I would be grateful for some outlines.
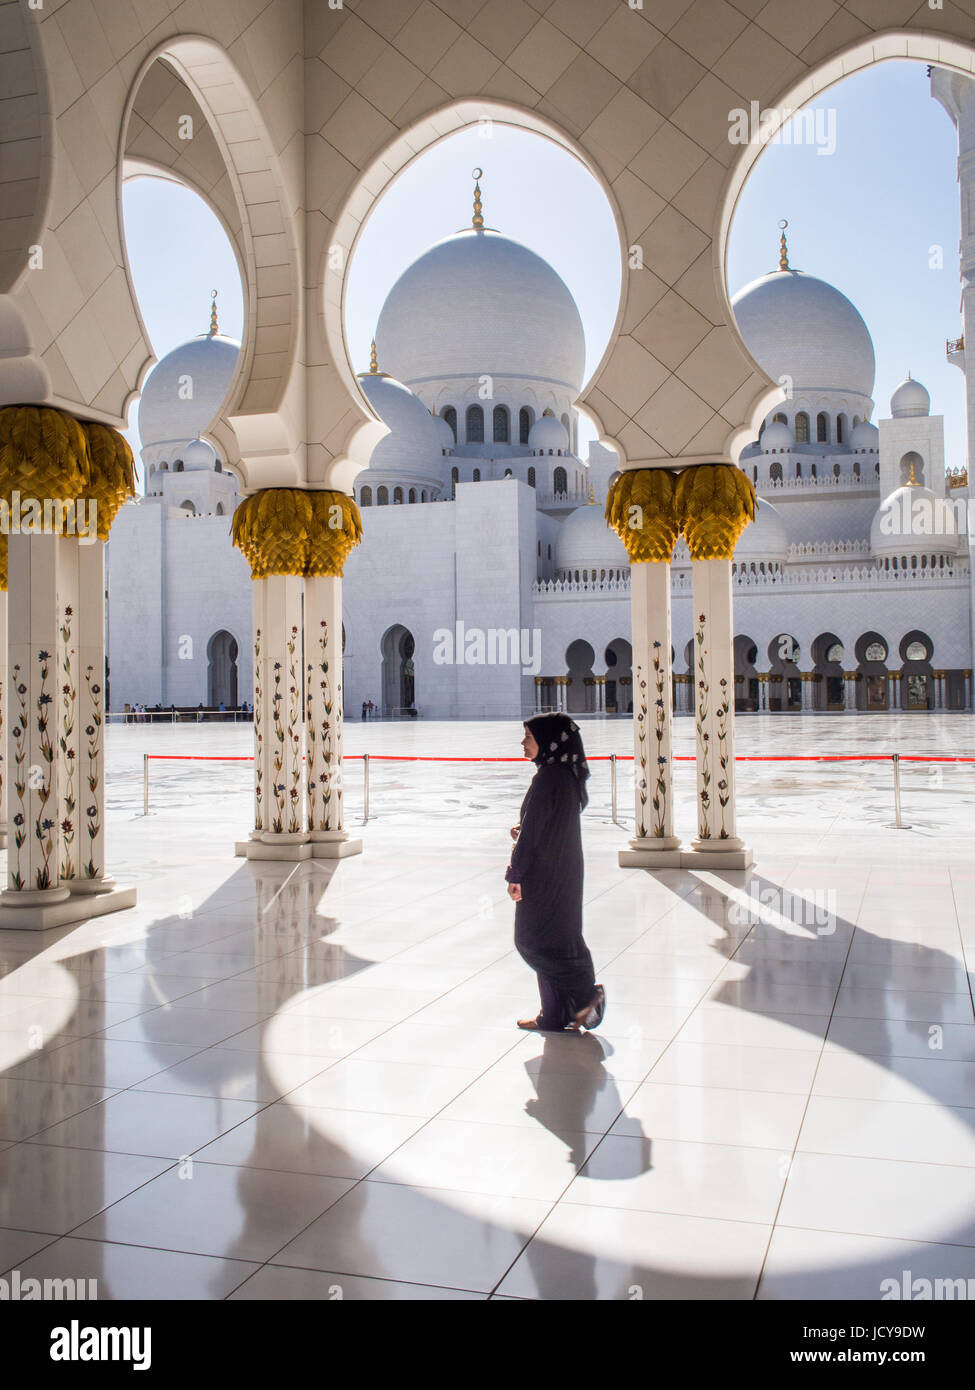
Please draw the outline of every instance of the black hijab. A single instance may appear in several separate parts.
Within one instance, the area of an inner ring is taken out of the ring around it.
[[[539,767],[550,764],[566,764],[576,780],[581,806],[585,808],[588,802],[586,783],[590,773],[578,725],[569,717],[561,713],[549,713],[536,716],[526,721],[525,726],[538,744],[538,752],[533,761]]]

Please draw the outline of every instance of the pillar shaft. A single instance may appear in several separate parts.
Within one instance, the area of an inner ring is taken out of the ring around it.
[[[336,576],[306,578],[304,606],[306,681],[306,717],[305,721],[308,830],[313,841],[333,838],[343,831],[343,800],[342,579]]]
[[[724,852],[743,848],[736,832],[733,688],[734,673],[731,560],[715,559],[693,562],[694,655],[697,698],[696,724],[698,837],[692,843],[693,848]]]
[[[673,775],[672,743],[673,739],[672,683],[671,584],[670,566],[668,562],[634,563],[631,567],[633,705],[635,796],[635,834],[630,849],[641,854],[675,854],[680,840],[674,833]]]
[[[8,598],[6,590],[0,590],[0,849],[7,845],[7,804],[8,788],[7,765],[7,735],[8,683],[7,679],[8,637],[7,622]]]
[[[301,578],[276,575],[254,581],[255,645],[255,822],[259,838],[273,845],[304,837],[301,617]]]

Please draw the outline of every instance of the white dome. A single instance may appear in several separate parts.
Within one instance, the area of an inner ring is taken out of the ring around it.
[[[219,334],[211,336],[207,333],[179,346],[162,358],[148,376],[141,397],[138,414],[139,433],[143,448],[168,443],[180,444],[195,440],[215,419],[228,391],[236,369],[240,345],[234,340]],[[192,392],[191,398],[185,399],[188,387]]]
[[[895,388],[890,400],[890,410],[893,418],[903,418],[925,416],[930,414],[930,396],[925,387],[919,382],[914,380],[909,376]]]
[[[608,527],[601,506],[588,504],[576,509],[561,523],[556,542],[556,570],[620,569],[629,567],[630,561],[624,546],[615,532]]]
[[[795,270],[779,270],[764,276],[744,287],[731,301],[741,335],[749,350],[774,382],[789,376],[793,394],[810,390],[834,390],[871,396],[875,377],[875,357],[871,338],[865,323],[855,306],[836,288],[819,279]]]
[[[760,445],[764,453],[792,450],[795,442],[793,431],[788,425],[780,421],[773,421],[767,424],[761,435]]]
[[[585,348],[582,324],[577,307],[566,285],[546,261],[524,246],[493,232],[468,230],[445,239],[426,252],[405,271],[387,296],[375,333],[380,363],[408,385],[458,376],[468,384],[484,374],[557,382],[576,394],[583,383]]]
[[[533,425],[529,434],[528,447],[532,450],[568,452],[569,440],[567,431],[561,421],[553,415],[542,415]]]
[[[855,453],[864,451],[879,452],[879,429],[869,421],[861,421],[854,427],[850,436],[850,447]]]
[[[958,552],[959,540],[954,511],[948,502],[926,487],[917,484],[902,486],[890,494],[879,506],[871,523],[870,534],[870,549],[877,556],[943,553],[954,554]]]
[[[375,412],[390,429],[390,433],[377,443],[370,458],[369,470],[381,470],[393,474],[417,473],[427,478],[440,476],[442,453],[441,437],[437,422],[423,403],[402,383],[387,375],[376,373],[364,373],[358,377],[360,387]],[[360,481],[368,481],[363,474]]]
[[[211,445],[199,438],[190,442],[183,450],[184,471],[213,471],[216,460],[216,454]]]
[[[453,450],[456,446],[456,442],[452,428],[446,420],[441,416],[435,415],[430,415],[438,435],[442,449],[448,449]]]
[[[756,501],[756,513],[754,521],[746,527],[737,544],[734,553],[735,562],[766,560],[784,562],[788,559],[789,545],[785,524],[779,511],[765,499],[758,497]]]

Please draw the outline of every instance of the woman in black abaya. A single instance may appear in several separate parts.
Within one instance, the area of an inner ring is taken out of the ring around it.
[[[593,963],[582,934],[583,862],[580,815],[588,800],[586,784],[589,772],[578,726],[565,714],[546,714],[527,720],[522,745],[526,758],[534,761],[538,769],[523,800],[519,826],[511,831],[515,845],[506,874],[509,895],[516,904],[514,945],[527,964],[536,971],[542,1008],[536,1018],[518,1020],[519,1028],[550,1031],[596,1027],[603,1017],[605,998],[603,988],[595,983]]]

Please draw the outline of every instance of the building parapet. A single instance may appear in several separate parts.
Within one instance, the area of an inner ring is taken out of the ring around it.
[[[815,590],[819,589],[850,590],[902,588],[913,585],[968,588],[969,566],[961,564],[949,569],[887,570],[866,564],[861,566],[803,568],[790,572],[766,573],[743,571],[733,574],[732,583],[736,589],[751,591]],[[561,599],[575,595],[602,598],[628,597],[630,592],[629,578],[609,581],[534,581],[533,596],[540,601]],[[692,573],[674,570],[672,574],[672,593],[676,596],[691,595],[693,586]]]

